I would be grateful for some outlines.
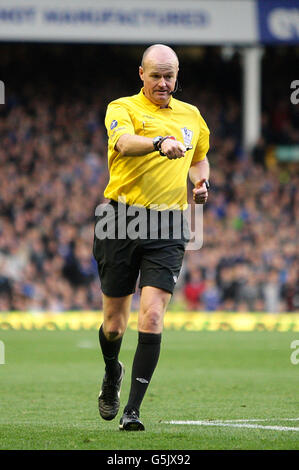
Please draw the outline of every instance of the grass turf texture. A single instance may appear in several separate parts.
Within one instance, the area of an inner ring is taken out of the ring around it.
[[[147,430],[142,433],[126,433],[118,431],[118,423],[129,392],[131,366],[136,346],[137,332],[128,330],[124,338],[120,358],[127,368],[121,395],[121,409],[114,421],[106,422],[100,418],[97,407],[97,397],[103,374],[103,363],[99,350],[96,331],[0,331],[0,338],[5,344],[6,365],[0,365],[0,408],[0,449],[164,449],[299,449],[299,435],[297,431],[280,431],[274,430],[164,424],[159,421],[181,420],[269,419],[273,420],[257,423],[262,425],[299,426],[298,421],[286,422],[278,418],[299,418],[298,380],[299,376],[299,365],[292,365],[290,361],[290,343],[298,337],[298,333],[262,332],[204,332],[164,331],[160,360],[142,406],[141,416]]]

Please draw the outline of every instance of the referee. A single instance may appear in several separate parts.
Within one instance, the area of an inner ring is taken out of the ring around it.
[[[187,181],[188,175],[194,186],[193,197],[195,203],[205,204],[208,197],[209,181],[209,163],[206,155],[209,148],[209,130],[198,109],[194,106],[175,99],[172,95],[176,91],[179,65],[176,53],[166,45],[157,44],[149,47],[144,52],[139,72],[143,87],[138,94],[118,99],[108,105],[105,121],[108,134],[108,163],[110,179],[103,195],[109,200],[106,208],[113,209],[113,222],[120,223],[122,231],[127,228],[132,218],[132,208],[143,209],[146,220],[147,237],[131,237],[127,230],[126,236],[104,237],[99,237],[95,229],[93,253],[97,262],[103,296],[103,313],[104,319],[99,331],[99,340],[105,364],[105,373],[98,401],[100,416],[106,420],[112,420],[118,414],[120,403],[120,389],[124,374],[124,366],[118,359],[123,336],[127,326],[130,310],[132,295],[135,291],[138,275],[141,292],[138,320],[138,342],[132,368],[130,393],[119,426],[120,430],[132,431],[145,430],[139,414],[141,404],[159,358],[164,315],[174,289],[180,270],[188,237],[175,235],[175,217],[169,217],[169,237],[162,236],[161,217],[158,218],[158,237],[151,237],[148,225],[151,213],[162,216],[162,209],[176,215],[180,213],[182,228],[184,224],[183,211],[187,204]],[[103,217],[99,214],[96,218],[96,227]],[[120,214],[130,214],[120,222]]]

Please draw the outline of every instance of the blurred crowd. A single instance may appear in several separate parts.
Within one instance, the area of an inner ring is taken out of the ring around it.
[[[103,192],[109,178],[107,167],[107,140],[103,120],[107,102],[115,96],[123,96],[124,90],[119,86],[115,89],[115,82],[107,84],[104,78],[99,87],[83,87],[78,83],[70,89],[56,87],[49,78],[45,77],[37,84],[28,84],[7,94],[6,105],[0,108],[0,260],[0,311],[20,310],[33,311],[101,310],[101,290],[92,250],[95,208],[103,200]],[[223,96],[222,90],[200,89],[190,87],[179,98],[197,105],[211,130],[211,148],[209,155],[211,166],[211,189],[208,202],[204,208],[204,230],[203,247],[197,251],[187,251],[175,293],[169,308],[206,311],[299,312],[298,244],[299,196],[299,176],[296,168],[274,165],[267,161],[267,148],[278,135],[276,126],[280,126],[284,143],[299,143],[298,116],[289,105],[282,114],[268,103],[263,113],[263,135],[249,155],[241,147],[241,111],[239,98],[231,93]],[[138,309],[139,291],[137,287],[133,300],[133,309]],[[189,201],[193,199],[189,183]]]

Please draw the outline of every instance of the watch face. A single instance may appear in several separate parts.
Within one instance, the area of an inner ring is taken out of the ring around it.
[[[153,139],[153,144],[155,149],[158,150],[157,146],[162,138],[162,136],[158,136]]]

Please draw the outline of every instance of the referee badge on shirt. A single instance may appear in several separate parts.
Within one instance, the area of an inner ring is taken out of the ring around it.
[[[191,145],[193,135],[193,131],[190,130],[185,127],[181,129],[183,137],[184,143],[185,146],[188,147]]]
[[[117,120],[113,120],[111,123],[110,128],[111,130],[115,128],[118,124]]]

